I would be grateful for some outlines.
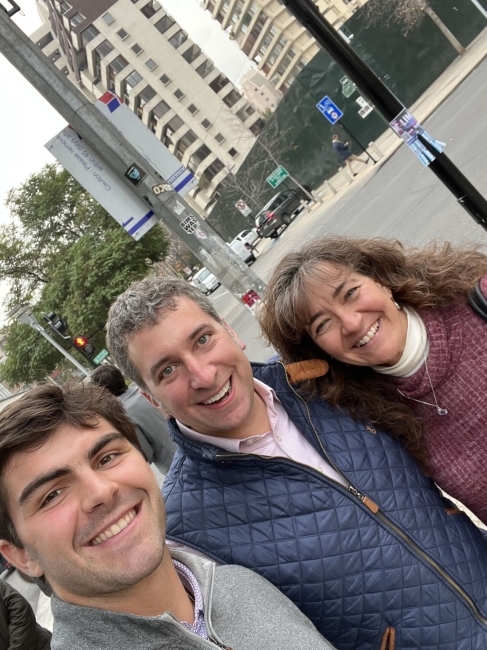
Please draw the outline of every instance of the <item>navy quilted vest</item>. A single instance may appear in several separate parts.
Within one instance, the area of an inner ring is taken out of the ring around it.
[[[440,650],[487,650],[487,541],[466,516],[455,511],[396,440],[327,406],[320,399],[306,404],[289,385],[281,363],[254,367],[255,376],[273,388],[297,427],[322,455],[326,455],[351,484],[351,492],[312,469],[286,459],[267,459],[251,455],[231,454],[210,445],[202,445],[183,437],[174,425],[171,432],[180,446],[164,486],[168,537],[201,551],[220,562],[240,564],[258,572],[283,591],[339,650],[405,649]],[[367,506],[370,500],[379,507]]]

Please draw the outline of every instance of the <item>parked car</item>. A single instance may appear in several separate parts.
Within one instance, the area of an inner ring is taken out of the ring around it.
[[[259,236],[262,237],[276,238],[281,228],[290,224],[301,207],[301,200],[309,201],[309,199],[301,189],[297,188],[284,191],[276,195],[268,202],[257,216],[255,220],[255,225]]]
[[[227,244],[245,263],[249,265],[255,262],[256,258],[253,249],[249,243],[242,241],[244,240],[234,239],[233,241]]]
[[[251,228],[253,229],[245,230],[238,234],[231,243],[237,241],[241,241],[245,244],[246,243],[253,247],[260,238],[256,228]]]
[[[210,294],[218,288],[221,284],[217,277],[208,269],[206,267],[202,267],[194,276],[191,282],[194,286],[196,286],[200,291],[206,295]]]

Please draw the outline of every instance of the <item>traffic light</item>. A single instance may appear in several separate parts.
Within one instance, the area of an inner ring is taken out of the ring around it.
[[[67,329],[67,325],[55,312],[51,312],[47,314],[43,313],[44,318],[49,325],[53,331],[65,339],[71,338],[66,333]]]
[[[88,340],[85,336],[77,335],[73,340],[73,345],[82,355],[91,360],[93,358],[95,351],[94,347]]]

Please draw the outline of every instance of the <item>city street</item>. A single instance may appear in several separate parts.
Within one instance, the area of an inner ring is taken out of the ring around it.
[[[353,235],[394,237],[406,243],[421,244],[434,239],[456,243],[487,243],[487,232],[475,222],[431,171],[424,167],[406,146],[402,145],[392,157],[381,165],[364,167],[351,186],[309,213],[298,216],[291,226],[276,240],[267,240],[259,245],[260,256],[252,268],[266,281],[274,266],[283,254],[306,239],[332,233],[340,233]],[[487,73],[487,61],[484,61],[433,115],[424,125],[431,136],[447,144],[445,153],[478,189],[483,195],[487,196],[487,88],[483,82]],[[253,318],[248,314],[221,287],[212,298],[216,306],[248,346],[249,358],[256,361],[265,360],[272,352],[258,340],[258,328]]]

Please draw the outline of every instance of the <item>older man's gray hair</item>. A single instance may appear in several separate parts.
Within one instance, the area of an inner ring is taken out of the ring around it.
[[[107,346],[114,360],[124,374],[134,381],[143,389],[148,390],[134,363],[128,357],[128,346],[131,338],[143,329],[155,327],[167,311],[174,311],[177,307],[178,298],[188,298],[198,305],[201,309],[217,322],[222,323],[221,319],[211,302],[195,287],[184,280],[168,277],[150,275],[142,280],[134,282],[127,290],[116,299],[109,311],[106,327],[107,335]]]

